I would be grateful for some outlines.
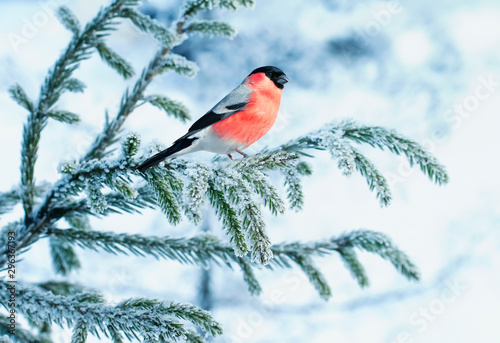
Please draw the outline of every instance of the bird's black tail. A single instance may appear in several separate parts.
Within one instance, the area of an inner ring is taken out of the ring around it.
[[[143,173],[148,169],[158,164],[165,159],[173,154],[182,150],[190,146],[196,138],[181,138],[175,142],[172,146],[154,155],[143,162],[136,168]]]

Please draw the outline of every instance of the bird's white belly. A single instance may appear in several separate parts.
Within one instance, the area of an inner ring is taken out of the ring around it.
[[[208,127],[196,133],[188,138],[198,138],[188,147],[170,156],[174,157],[197,151],[207,151],[220,154],[229,154],[234,153],[236,149],[240,150],[245,147],[244,143],[241,143],[233,140],[221,139]]]
[[[236,149],[242,149],[245,147],[244,143],[238,142],[233,140],[221,139],[214,133],[210,127],[199,132],[199,135],[194,136],[199,138],[195,143],[197,143],[199,147],[198,150],[202,150],[220,154],[229,154],[235,152]]]

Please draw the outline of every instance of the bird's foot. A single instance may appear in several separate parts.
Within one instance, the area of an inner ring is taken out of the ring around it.
[[[235,149],[235,151],[242,155],[244,157],[248,157],[248,154],[245,153],[237,149]]]
[[[233,157],[229,154],[227,154],[228,157],[232,160],[233,160]]]

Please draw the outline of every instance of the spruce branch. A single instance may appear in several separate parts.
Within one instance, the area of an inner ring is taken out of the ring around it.
[[[63,83],[62,87],[70,92],[79,93],[83,92],[86,87],[84,83],[81,81],[75,78],[69,78]]]
[[[105,150],[112,144],[117,141],[116,137],[120,131],[124,123],[128,117],[138,105],[140,101],[144,99],[144,92],[155,76],[160,74],[163,64],[164,56],[170,53],[172,45],[162,47],[156,54],[147,67],[145,67],[131,90],[127,89],[121,100],[120,106],[117,114],[114,119],[106,123],[102,133],[98,136],[89,150],[81,160],[81,161],[97,158],[103,158],[105,155]],[[177,30],[175,34],[179,35],[185,22],[179,21]]]
[[[143,256],[147,255],[152,256],[158,259],[162,258],[174,260],[184,263],[194,264],[206,267],[211,262],[229,265],[231,261],[236,261],[236,258],[231,247],[224,245],[215,237],[208,235],[203,235],[187,239],[181,238],[159,237],[147,237],[139,235],[119,234],[112,232],[105,232],[71,229],[62,229],[52,228],[47,231],[47,235],[51,237],[53,236],[69,244],[97,251],[102,250],[114,254],[130,253],[137,256]]]
[[[224,9],[231,10],[236,10],[240,7],[250,7],[254,6],[255,2],[254,0],[187,0],[184,4],[182,11],[183,17],[190,18],[194,16],[200,12],[206,10],[210,10],[217,6]]]
[[[21,106],[30,112],[34,112],[34,106],[33,102],[29,99],[23,88],[19,85],[17,84],[9,88],[9,93],[12,99],[18,103]]]
[[[88,215],[100,217],[114,213],[140,213],[140,210],[147,208],[153,208],[157,205],[156,198],[153,191],[149,185],[145,185],[135,189],[136,193],[136,197],[132,198],[124,195],[120,192],[113,192],[104,194],[104,201],[107,205],[103,211],[99,213],[94,210],[87,199],[82,199],[68,203],[61,204],[52,208],[51,212],[54,219],[59,219],[63,217],[66,219],[72,216],[77,216]],[[83,228],[81,227],[74,226],[72,227],[83,229],[88,229],[88,226]]]
[[[217,5],[218,1],[214,0],[188,0],[184,2],[184,4],[182,10],[181,9],[182,16],[188,19],[196,15],[198,12],[206,10],[210,10]]]
[[[57,110],[53,110],[47,113],[46,112],[46,116],[63,123],[72,124],[80,122],[80,118],[77,114],[67,111]]]
[[[188,60],[184,57],[177,54],[171,53],[166,56],[162,58],[160,62],[156,71],[159,74],[167,72],[172,71],[178,74],[192,78],[198,73],[199,67],[195,63]]]
[[[73,333],[71,339],[71,343],[85,343],[87,339],[88,333],[86,326],[84,321],[80,319],[81,320],[78,320],[73,330]]]
[[[57,11],[56,14],[61,23],[62,23],[64,27],[71,31],[74,35],[78,35],[80,33],[81,27],[79,21],[69,8],[65,6],[60,6]]]
[[[228,169],[224,170],[221,169],[214,171],[214,177],[213,182],[219,182],[226,191],[231,204],[238,209],[237,213],[241,222],[241,227],[250,246],[251,257],[253,261],[258,261],[263,265],[267,265],[272,257],[272,252],[270,249],[271,243],[265,229],[265,224],[262,217],[262,213],[258,202],[254,198],[250,183],[234,170]]]
[[[210,37],[224,36],[231,39],[235,37],[237,31],[233,27],[228,24],[223,22],[209,21],[192,21],[184,30],[184,32],[204,35]]]
[[[349,247],[341,248],[337,250],[340,256],[346,267],[350,272],[353,278],[355,278],[361,287],[367,287],[369,284],[369,280],[364,267],[360,262],[354,249]]]
[[[47,281],[49,282],[44,282],[37,285],[40,289],[51,292],[56,295],[73,295],[77,293],[81,293],[87,291],[85,288],[77,284],[70,283],[65,281]]]
[[[107,122],[103,130],[89,150],[80,160],[102,159],[106,154],[106,149],[115,142],[123,124],[130,114],[144,97],[143,92],[155,76],[167,70],[171,70],[192,76],[197,69],[195,65],[180,56],[170,53],[171,48],[186,38],[183,34],[183,27],[191,17],[188,13],[183,13],[175,26],[175,32],[168,32],[158,27],[158,23],[152,22],[130,7],[138,5],[138,1],[128,0],[115,0],[110,6],[101,10],[98,14],[82,31],[81,35],[75,35],[63,56],[57,61],[53,70],[46,80],[41,92],[39,108],[42,114],[55,103],[64,90],[73,91],[81,91],[85,87],[81,82],[71,77],[72,72],[78,67],[80,61],[88,57],[92,47],[96,47],[103,42],[102,39],[115,23],[114,18],[127,17],[137,24],[141,22],[146,31],[159,35],[175,35],[174,39],[170,42],[170,46],[162,46],[150,63],[143,71],[131,91],[127,90],[122,98],[121,105],[115,118]],[[64,202],[64,194],[73,195],[82,188],[77,184],[76,191],[72,189],[75,178],[66,175],[56,183],[53,189],[48,192],[44,200],[35,213],[31,213],[32,201],[23,201],[25,205],[26,221],[26,235],[19,241],[20,248],[25,247],[32,243],[45,227],[54,221],[51,208],[61,208],[57,205],[53,206],[52,202]],[[34,147],[27,141],[32,142],[38,138],[44,123],[37,120],[37,115],[32,113],[25,128],[25,147]],[[36,149],[25,149],[28,153],[23,153],[25,164],[28,168],[23,168],[23,183],[29,186],[33,179],[33,168],[36,157]],[[219,5],[224,8],[229,8],[232,2],[223,2]],[[97,211],[106,211],[106,206],[98,206]],[[99,35],[99,39],[90,39],[92,34]],[[181,109],[178,105],[174,112],[181,114]],[[24,187],[30,195],[33,187]],[[241,5],[249,5],[244,0]],[[34,117],[36,124],[31,123]],[[40,115],[42,120],[47,117]],[[96,199],[103,199],[99,195]],[[100,195],[91,191],[92,194]]]
[[[283,201],[279,195],[276,189],[272,184],[268,176],[258,170],[253,170],[247,169],[241,172],[243,177],[253,188],[254,192],[258,194],[262,199],[264,203],[274,215],[284,214],[286,209],[285,205]]]
[[[386,149],[398,155],[402,154],[406,156],[411,165],[419,165],[422,172],[438,185],[442,185],[447,183],[449,179],[445,167],[440,164],[438,160],[423,147],[419,144],[412,140],[407,138],[393,130],[377,126],[374,127],[359,125],[351,121],[348,121],[341,124],[341,128],[344,132],[342,137],[360,143],[366,143],[372,146],[382,149]]]
[[[391,192],[388,183],[386,179],[375,167],[372,162],[363,155],[356,150],[352,148],[353,155],[355,156],[354,160],[356,168],[359,172],[366,180],[370,190],[376,192],[376,196],[379,200],[380,206],[386,206],[390,204],[391,198]]]
[[[150,103],[152,105],[162,110],[167,114],[172,116],[175,118],[179,119],[183,122],[185,122],[191,118],[188,109],[181,103],[164,96],[158,95],[150,95],[143,98],[144,102]]]
[[[133,68],[127,61],[114,51],[110,48],[103,42],[97,45],[97,50],[102,60],[112,68],[119,74],[124,78],[127,79],[133,76],[135,72]]]
[[[13,329],[10,326],[10,319],[4,316],[0,316],[0,337],[6,337],[10,337],[15,339],[15,343],[52,343],[52,341],[46,334],[42,333],[37,335],[28,330],[24,328],[18,323],[15,324],[15,336],[9,335],[9,331]],[[13,342],[9,339],[9,340],[3,342]],[[2,342],[0,339],[0,343]]]
[[[79,269],[81,267],[80,262],[75,252],[71,246],[67,243],[61,240],[56,237],[52,237],[49,241],[50,251],[52,262],[53,267],[56,273],[63,275],[68,275],[71,271]]]
[[[279,147],[275,151],[281,150],[300,153],[306,155],[305,151],[310,149],[323,150],[328,150],[332,157],[338,160],[338,167],[344,175],[349,176],[356,169],[366,180],[370,189],[375,191],[382,207],[390,203],[391,195],[387,180],[367,158],[350,145],[349,141],[357,143],[364,143],[382,150],[386,149],[398,155],[402,154],[406,156],[411,165],[418,164],[425,175],[439,185],[444,184],[449,180],[445,169],[434,156],[417,143],[399,134],[393,130],[389,130],[381,127],[374,127],[359,125],[351,121],[345,121],[340,123],[328,125],[321,129],[292,140]],[[294,204],[300,205],[300,193],[296,193]],[[290,191],[289,197],[294,195]]]
[[[195,223],[201,222],[202,216],[201,217],[200,207],[208,191],[209,187],[210,169],[206,166],[200,164],[195,168],[186,169],[187,182],[183,192],[183,209],[187,217]]]
[[[224,8],[228,10],[237,10],[240,6],[245,7],[252,7],[256,4],[254,0],[220,0],[218,4],[221,8]]]
[[[232,162],[232,167],[237,170],[243,170],[247,169],[256,170],[270,170],[283,168],[295,166],[301,157],[301,155],[297,153],[277,150],[279,151],[263,152],[243,159],[239,159]]]
[[[156,202],[169,221],[171,223],[175,225],[181,221],[181,209],[176,196],[182,188],[182,186],[178,184],[179,179],[169,173],[158,168],[152,168],[146,172],[145,177],[148,183],[153,190],[157,200]]]
[[[246,242],[245,236],[242,230],[242,223],[231,202],[229,191],[213,180],[209,180],[208,196],[211,204],[222,223],[224,228],[227,232],[234,249],[235,256],[245,256],[248,252],[248,246]]]
[[[150,17],[142,13],[135,9],[130,8],[126,8],[121,11],[123,16],[130,19],[134,25],[140,30],[151,35],[159,41],[162,45],[166,47],[170,47],[180,42],[178,36],[180,32],[174,33],[158,22]]]
[[[119,10],[124,6],[132,3],[136,4],[136,1],[124,0],[115,0],[108,7],[101,9],[94,19],[86,25],[82,32],[74,35],[68,46],[46,77],[40,91],[38,102],[30,105],[23,100],[24,106],[30,108],[27,122],[24,127],[23,134],[21,168],[21,184],[23,188],[21,196],[25,213],[25,221],[28,226],[33,219],[31,215],[34,195],[34,168],[37,158],[38,145],[42,131],[46,124],[47,120],[46,114],[51,112],[52,108],[65,90],[68,90],[68,83],[74,70],[78,68],[81,61],[89,58],[91,50],[96,44],[97,37],[106,33],[113,29],[115,22],[113,21],[118,15]],[[77,23],[68,10],[64,8],[58,12],[64,23],[74,28]],[[16,86],[15,91],[11,91],[11,95],[17,100],[28,99],[20,91],[20,87]]]
[[[395,268],[409,280],[413,280],[415,281],[420,279],[420,274],[417,267],[414,265],[406,254],[395,246],[390,238],[386,235],[378,232],[367,230],[356,230],[340,236],[336,241],[336,242],[341,249],[344,247],[349,247],[361,249],[378,255],[384,259],[388,260]]]
[[[325,300],[330,299],[332,292],[325,277],[323,275],[318,269],[311,257],[300,253],[290,254],[289,256],[302,270],[306,275],[313,286],[317,291],[320,296]]]
[[[225,265],[231,268],[233,264],[239,265],[243,272],[244,280],[252,294],[260,294],[261,288],[251,269],[261,265],[261,261],[253,261],[247,256],[238,256],[231,245],[222,242],[217,238],[210,235],[202,235],[189,238],[149,237],[134,235],[72,229],[62,229],[52,228],[46,233],[50,237],[54,236],[68,244],[94,250],[101,250],[114,254],[131,254],[139,256],[149,255],[158,259],[163,258],[206,267],[213,263],[217,265]],[[268,268],[282,268],[289,269],[296,265],[302,269],[318,292],[325,299],[330,297],[332,292],[325,278],[315,264],[313,257],[329,255],[335,252],[339,254],[341,259],[362,288],[368,286],[369,282],[367,275],[356,254],[354,249],[364,250],[376,254],[389,261],[404,276],[409,280],[419,280],[419,274],[418,269],[402,251],[398,249],[386,235],[368,230],[356,230],[325,241],[306,243],[299,242],[278,244],[271,246],[274,257],[269,261]]]
[[[111,337],[109,327],[121,332],[129,339],[154,338],[161,340],[170,340],[187,339],[193,333],[187,330],[178,320],[187,320],[213,336],[223,333],[220,325],[212,319],[209,313],[191,305],[172,302],[168,303],[149,299],[131,299],[125,300],[115,306],[106,304],[98,294],[92,293],[80,293],[69,296],[55,295],[21,283],[17,283],[16,290],[23,301],[17,303],[17,310],[35,323],[52,322],[60,326],[66,325],[70,327],[77,325],[75,332],[80,332],[75,339],[84,337],[83,330],[98,336],[100,331],[107,337]],[[7,283],[0,281],[0,289],[1,299],[8,299],[9,289]]]
[[[304,197],[300,178],[301,174],[296,168],[289,167],[282,170],[282,173],[284,177],[284,184],[286,188],[287,193],[287,197],[289,204],[290,209],[297,211],[302,210],[304,202]]]
[[[2,336],[0,338],[0,343],[13,343],[13,341],[6,335]]]
[[[19,191],[15,189],[7,192],[0,193],[0,215],[5,214],[11,211],[16,204],[20,201],[20,197],[18,192]]]
[[[243,278],[248,287],[249,292],[253,295],[258,295],[262,293],[262,289],[253,271],[251,262],[246,258],[238,257],[236,262],[238,263],[241,269],[243,274]]]

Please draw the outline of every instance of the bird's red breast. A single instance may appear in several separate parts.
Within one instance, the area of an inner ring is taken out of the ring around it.
[[[248,147],[266,134],[271,128],[276,120],[280,105],[282,90],[277,87],[264,73],[251,74],[247,79],[245,84],[254,91],[250,95],[247,108],[223,120],[212,125],[212,129],[218,137],[224,140],[231,140],[243,143]]]

